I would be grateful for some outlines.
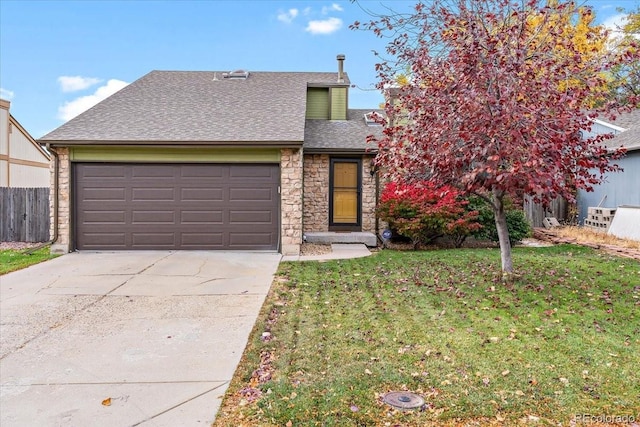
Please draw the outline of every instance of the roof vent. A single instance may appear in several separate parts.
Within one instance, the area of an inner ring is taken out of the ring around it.
[[[364,115],[364,119],[367,126],[381,126],[381,124],[378,120],[383,117],[378,113],[374,111],[370,111],[372,112],[366,113]]]
[[[245,70],[237,70],[226,73],[223,73],[222,75],[224,79],[247,79],[249,76],[249,72]]]

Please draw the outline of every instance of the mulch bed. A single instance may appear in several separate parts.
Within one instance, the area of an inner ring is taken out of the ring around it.
[[[576,239],[559,236],[553,229],[535,228],[533,235],[535,239],[551,242],[555,244],[575,244],[590,247],[594,249],[602,250],[608,253],[623,257],[640,260],[640,250],[612,245],[589,242],[581,242]]]
[[[43,243],[33,242],[0,242],[0,250],[20,250],[34,248],[43,245]]]

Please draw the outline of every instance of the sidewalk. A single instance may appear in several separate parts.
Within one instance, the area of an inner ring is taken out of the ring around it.
[[[317,255],[311,255],[303,256],[299,255],[293,256],[283,256],[281,261],[324,261],[340,259],[347,259],[365,257],[371,255],[371,253],[365,244],[331,244],[331,252],[327,254]]]

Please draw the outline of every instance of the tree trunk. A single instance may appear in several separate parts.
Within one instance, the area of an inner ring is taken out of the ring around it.
[[[503,201],[504,193],[501,191],[493,189],[493,207],[496,226],[499,239],[503,277],[503,281],[510,281],[513,274],[513,266],[510,241]]]

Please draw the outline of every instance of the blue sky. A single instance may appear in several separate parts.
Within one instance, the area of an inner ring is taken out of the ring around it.
[[[258,71],[337,71],[336,54],[346,54],[345,68],[356,87],[350,92],[350,108],[376,108],[383,98],[372,88],[376,80],[374,50],[383,51],[385,42],[369,32],[349,30],[348,26],[356,20],[365,21],[368,17],[358,5],[345,1],[208,0],[190,1],[122,1],[78,0],[54,1],[0,0],[0,98],[11,100],[11,114],[37,139],[105,97],[152,70],[206,70],[229,71],[239,69]],[[615,8],[635,9],[640,0],[586,0],[594,9],[600,24],[621,18]],[[387,6],[397,10],[406,10],[416,2],[395,0],[369,1],[360,1],[364,7],[380,12]]]

